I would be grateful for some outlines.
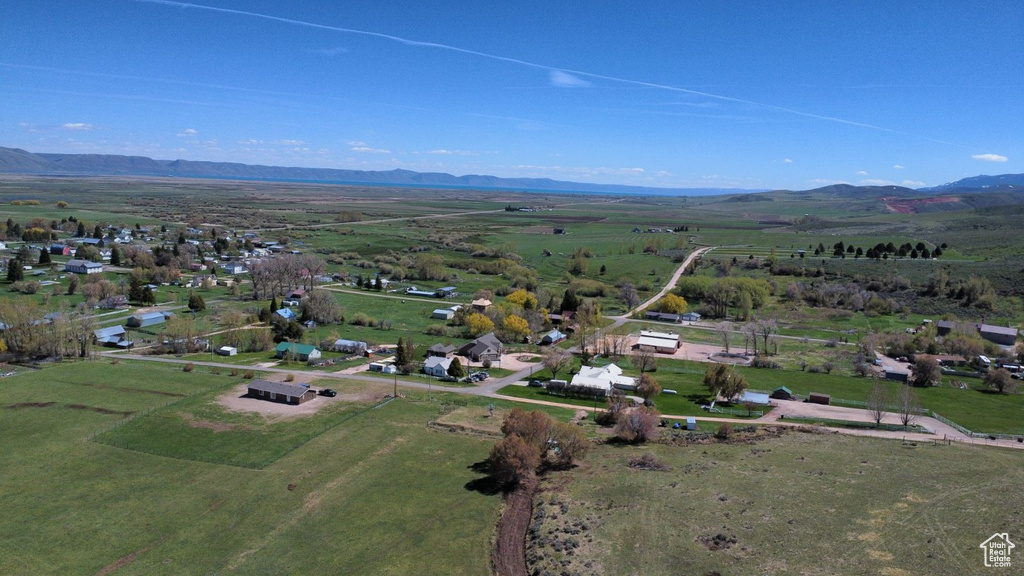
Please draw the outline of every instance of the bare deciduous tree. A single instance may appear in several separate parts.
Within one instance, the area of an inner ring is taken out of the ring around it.
[[[908,427],[916,422],[917,417],[921,410],[920,403],[916,393],[912,387],[908,385],[901,385],[897,397],[897,405],[899,412],[900,421],[904,427]]]
[[[891,403],[892,399],[891,394],[887,386],[880,379],[875,378],[872,388],[867,397],[866,402],[866,406],[876,426],[880,424],[888,407]]]
[[[542,363],[552,374],[553,379],[557,378],[558,373],[566,369],[571,365],[573,358],[572,354],[565,350],[552,345],[545,352],[543,356]]]
[[[657,370],[657,358],[653,351],[647,350],[642,348],[635,351],[630,358],[631,365],[643,374],[645,372]]]
[[[726,354],[730,354],[730,338],[733,328],[732,323],[728,321],[724,321],[716,324],[715,328],[721,337],[724,351]]]

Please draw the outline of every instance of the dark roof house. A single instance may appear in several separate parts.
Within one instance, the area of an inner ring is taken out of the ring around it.
[[[486,360],[498,360],[505,349],[503,345],[493,332],[491,332],[478,338],[460,348],[459,353],[464,356],[474,361],[479,362]]]
[[[247,386],[250,397],[288,404],[297,405],[316,398],[316,392],[306,384],[275,382],[263,380],[253,380]]]

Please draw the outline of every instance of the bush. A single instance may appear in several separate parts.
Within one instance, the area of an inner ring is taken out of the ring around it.
[[[194,364],[190,362],[184,365],[183,370],[185,372],[192,372],[194,369]]]
[[[618,438],[626,442],[639,444],[656,438],[658,433],[659,414],[654,408],[640,407],[627,412],[622,412],[619,416],[616,424],[615,433]]]
[[[295,380],[295,376],[292,374],[287,374],[285,377],[284,381],[287,382],[292,382]]]
[[[232,369],[229,376],[236,377],[239,375],[239,370],[237,369]]]
[[[721,440],[725,440],[729,438],[732,432],[732,428],[730,423],[726,422],[721,424],[715,433],[715,437]]]
[[[242,377],[243,379],[247,379],[250,380],[254,378],[254,372],[250,370],[244,373]]]
[[[781,369],[782,367],[779,363],[759,356],[756,356],[752,361],[750,365],[755,368],[776,369]]]
[[[350,320],[350,324],[357,326],[362,326],[371,327],[376,324],[376,320],[364,313],[360,312],[353,315],[352,319]]]
[[[636,469],[654,471],[667,471],[671,468],[657,457],[657,456],[649,452],[639,457],[631,458],[628,463],[628,467]]]

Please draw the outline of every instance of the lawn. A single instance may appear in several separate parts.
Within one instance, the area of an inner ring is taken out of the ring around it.
[[[1017,511],[1024,507],[1022,492],[1004,489],[1024,482],[1024,451],[982,449],[970,446],[903,445],[898,441],[792,432],[779,437],[746,443],[640,447],[605,445],[591,451],[584,466],[547,476],[535,508],[536,537],[528,540],[528,548],[542,559],[529,567],[604,574],[842,574],[846,575],[979,574],[984,571],[979,545],[995,531],[1024,532],[1024,522]],[[667,473],[627,468],[628,460],[650,452],[670,467]]]
[[[86,441],[89,437],[124,420],[126,411],[138,413],[128,425],[142,442],[173,450],[166,432],[186,441],[180,426],[146,425],[183,406],[203,417],[239,423],[202,402],[206,395],[238,380],[197,369],[192,373],[150,363],[121,361],[61,365],[2,379],[0,386],[5,448],[0,454],[5,486],[0,497],[0,574],[94,574],[117,563],[117,574],[241,573],[488,574],[491,534],[501,506],[500,497],[468,489],[481,476],[470,467],[485,458],[493,441],[464,435],[427,431],[424,424],[438,417],[440,403],[451,396],[435,394],[429,403],[420,392],[342,423],[303,443],[262,470],[157,455]],[[263,441],[272,442],[278,428],[270,425],[236,434],[238,456]],[[222,449],[217,458],[229,460],[227,444],[209,437],[192,446]],[[472,406],[509,403],[471,398],[455,398]]]

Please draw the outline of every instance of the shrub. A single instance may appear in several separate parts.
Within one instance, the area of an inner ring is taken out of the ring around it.
[[[237,377],[239,374],[239,370],[237,369],[232,369],[230,373],[231,376],[233,377]]]
[[[194,364],[190,362],[184,365],[183,370],[185,372],[192,372],[194,369]]]
[[[671,468],[657,457],[657,456],[649,452],[641,456],[632,458],[628,461],[628,467],[636,469],[652,471],[667,471]]]
[[[364,326],[371,327],[376,324],[376,320],[364,313],[360,312],[353,315],[352,319],[350,320],[350,324],[357,326]]]
[[[756,356],[751,363],[751,367],[757,368],[774,369],[781,369],[782,367],[780,364],[774,361],[764,358],[760,356]]]
[[[254,378],[254,372],[250,370],[244,373],[242,377],[244,379],[248,379],[250,380]]]
[[[617,421],[615,431],[617,437],[626,442],[635,443],[643,443],[657,437],[659,420],[659,414],[654,408],[641,407],[620,414]]]
[[[284,381],[287,382],[292,382],[295,380],[295,376],[292,374],[287,374],[285,377]]]
[[[729,422],[723,422],[715,432],[715,437],[721,440],[725,440],[729,438],[732,432],[732,428]]]

